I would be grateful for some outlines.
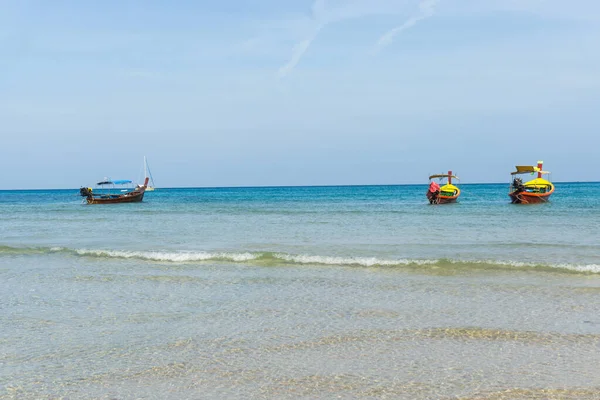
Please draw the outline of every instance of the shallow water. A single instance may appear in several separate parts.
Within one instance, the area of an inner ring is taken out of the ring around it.
[[[202,189],[161,189],[148,193],[143,204],[83,206],[75,191],[0,191],[0,399],[80,398],[85,399],[315,398],[486,399],[600,399],[600,289],[599,200],[593,196],[600,184],[559,184],[550,204],[522,206],[508,204],[507,185],[464,185],[460,205],[428,206],[424,197],[425,186]]]

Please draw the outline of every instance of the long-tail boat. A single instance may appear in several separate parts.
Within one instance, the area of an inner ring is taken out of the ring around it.
[[[457,176],[453,175],[451,170],[446,174],[438,174],[429,176],[430,183],[426,195],[431,205],[432,204],[444,204],[456,202],[461,192],[459,188],[452,183],[452,179],[460,180]],[[433,180],[438,178],[442,186]]]
[[[548,202],[550,197],[555,189],[554,185],[548,180],[543,178],[544,174],[549,176],[550,172],[542,170],[543,161],[538,161],[537,166],[516,166],[516,171],[511,173],[512,179],[509,191],[509,196],[513,204],[531,204]],[[533,174],[538,173],[535,179],[523,183],[522,179],[516,176],[522,174]]]
[[[140,202],[142,201],[149,181],[149,177],[146,177],[143,185],[138,185],[131,189],[125,189],[115,188],[119,185],[132,184],[132,181],[128,180],[114,180],[106,179],[97,183],[97,186],[101,188],[95,192],[89,187],[84,187],[80,188],[80,196],[85,197],[87,204],[106,204],[125,203]],[[118,189],[117,193],[113,192]]]

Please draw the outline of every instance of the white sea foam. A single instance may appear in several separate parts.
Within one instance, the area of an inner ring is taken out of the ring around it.
[[[559,265],[555,265],[552,267],[566,269],[579,272],[596,273],[596,274],[600,273],[600,265],[595,264],[581,265],[561,264],[557,264]]]
[[[519,261],[491,260],[488,259],[484,260],[479,260],[457,259],[447,259],[446,262],[453,264],[469,264],[490,265],[503,266],[519,268],[525,268],[539,266],[539,264],[525,262]]]
[[[549,264],[521,261],[502,260],[436,259],[409,259],[405,258],[391,259],[372,257],[352,257],[300,254],[256,252],[161,251],[139,251],[92,249],[72,249],[56,246],[47,248],[32,248],[22,249],[24,253],[34,250],[53,253],[62,252],[83,256],[130,259],[167,262],[189,262],[222,261],[245,263],[245,262],[278,261],[284,263],[305,265],[356,266],[370,267],[377,266],[438,266],[442,268],[446,265],[467,266],[472,265],[486,268],[511,267],[517,269],[532,268],[564,270],[576,272],[600,274],[600,264],[577,264],[563,263]],[[12,253],[19,248],[6,248]]]
[[[577,272],[600,273],[600,265],[596,264],[588,264],[584,265],[564,263],[552,264],[544,264],[529,262],[498,260],[491,260],[446,260],[450,263],[455,264],[473,264],[508,267],[521,268],[545,268],[562,269]]]
[[[219,260],[241,262],[257,259],[258,255],[247,252],[243,253],[227,253],[219,252],[215,253],[207,252],[186,252],[138,251],[102,250],[79,249],[75,251],[78,255],[83,255],[104,257],[125,258],[134,258],[155,261],[180,262],[191,262],[198,261]]]
[[[294,255],[282,253],[274,254],[275,258],[290,262],[301,264],[312,264],[335,265],[357,265],[369,267],[372,266],[385,266],[408,265],[421,265],[434,264],[438,262],[437,260],[431,260],[389,259],[381,259],[374,257],[343,257],[327,256],[305,255]]]
[[[125,258],[129,259],[134,258],[145,260],[175,262],[223,261],[246,262],[261,259],[271,259],[283,261],[288,263],[305,264],[332,265],[355,265],[368,267],[375,266],[425,265],[437,264],[438,260],[407,259],[382,259],[375,257],[345,257],[295,254],[277,253],[273,254],[269,253],[261,253],[243,252],[239,253],[231,252],[207,252],[203,251],[197,252],[135,251],[109,250],[77,249],[75,253],[82,256],[90,256],[116,258]]]

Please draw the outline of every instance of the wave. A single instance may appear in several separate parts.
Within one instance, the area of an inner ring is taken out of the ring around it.
[[[529,269],[600,274],[600,264],[572,264],[566,263],[546,264],[516,261],[492,260],[442,259],[389,259],[374,257],[352,257],[294,254],[271,252],[218,252],[196,251],[137,251],[94,249],[73,249],[62,247],[18,247],[0,246],[0,256],[9,255],[28,255],[61,253],[84,257],[90,257],[110,259],[134,259],[151,262],[184,263],[219,262],[231,262],[260,265],[316,265],[356,267],[410,267],[468,269]]]

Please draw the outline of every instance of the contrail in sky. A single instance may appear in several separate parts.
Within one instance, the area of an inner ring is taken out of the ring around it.
[[[325,15],[325,0],[315,0],[312,7],[312,21],[314,25],[309,35],[303,40],[297,43],[293,49],[292,55],[288,62],[278,70],[279,77],[282,78],[290,74],[300,61],[322,29],[330,23],[343,19],[352,18],[347,16],[339,16]],[[420,14],[409,19],[401,25],[389,31],[380,38],[375,47],[375,53],[391,43],[396,35],[405,30],[413,26],[419,21],[432,16],[438,0],[420,0],[419,3]],[[359,16],[366,13],[362,12]]]
[[[430,17],[434,14],[434,10],[438,0],[420,0],[419,4],[420,14],[412,17],[406,21],[402,24],[392,29],[379,38],[375,46],[375,52],[379,51],[390,44],[391,44],[394,38],[403,31],[415,25],[419,21]]]
[[[323,15],[325,0],[316,0],[312,7],[312,20],[317,23],[317,24],[310,36],[298,43],[294,48],[292,56],[287,64],[286,64],[279,69],[279,77],[283,77],[289,74],[299,62],[312,43],[318,35],[319,31],[327,24],[323,19]]]

